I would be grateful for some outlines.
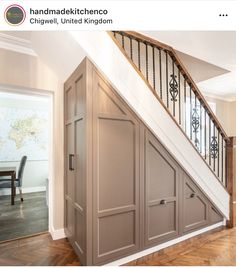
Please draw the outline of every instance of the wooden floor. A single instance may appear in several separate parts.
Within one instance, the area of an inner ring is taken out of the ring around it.
[[[38,192],[34,193],[23,194],[24,202],[20,202],[20,197],[18,194],[15,199],[15,205],[11,205],[11,201],[10,196],[0,196],[0,241],[3,241],[26,236],[31,235],[37,233],[44,232],[48,230],[48,208],[46,204],[46,192]]]
[[[230,266],[236,266],[236,228],[233,229],[221,229],[216,232],[206,234],[202,234],[200,237],[191,239],[155,253],[135,261],[126,265],[147,266]]]
[[[69,265],[72,266],[76,266],[80,265],[77,257],[66,238],[54,241],[49,234],[44,234],[33,237],[15,240],[15,241],[0,243],[0,266],[65,266]]]
[[[236,265],[236,228],[234,229],[219,229],[211,233],[203,234],[199,237],[191,239],[160,251],[128,264],[126,265],[147,266],[209,266]],[[34,266],[38,265],[45,266],[76,266],[80,265],[79,261],[67,239],[61,239],[54,242],[48,233],[34,237],[21,239],[9,242],[0,243],[0,264],[5,266],[10,265],[29,265]]]

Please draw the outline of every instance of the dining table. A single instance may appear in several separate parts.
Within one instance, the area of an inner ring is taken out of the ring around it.
[[[14,205],[15,189],[16,170],[16,167],[0,167],[0,182],[2,177],[10,176],[11,178],[11,205]],[[4,178],[3,179],[4,181]]]

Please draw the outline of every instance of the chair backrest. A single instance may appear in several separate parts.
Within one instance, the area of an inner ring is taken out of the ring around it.
[[[19,180],[19,186],[22,186],[22,180],[25,166],[27,158],[27,156],[23,156],[21,159],[19,168],[18,173],[17,179]]]

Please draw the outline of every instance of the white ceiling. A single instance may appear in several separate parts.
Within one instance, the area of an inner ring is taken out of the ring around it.
[[[236,31],[210,31],[164,31],[145,31],[143,33],[169,45],[180,51],[207,62],[230,71],[230,72],[207,80],[197,84],[202,91],[228,99],[236,99]]]

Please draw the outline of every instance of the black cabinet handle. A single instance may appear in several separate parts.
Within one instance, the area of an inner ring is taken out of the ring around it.
[[[163,200],[160,201],[160,204],[165,205],[167,204],[167,201],[163,199]]]
[[[74,169],[74,162],[73,164],[74,160],[73,162],[74,156],[74,154],[69,154],[69,170],[73,171]]]
[[[191,193],[190,198],[194,198],[196,195],[196,193]]]

